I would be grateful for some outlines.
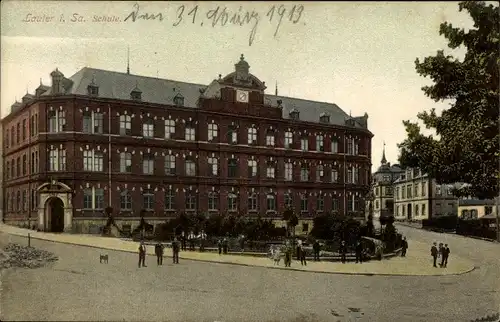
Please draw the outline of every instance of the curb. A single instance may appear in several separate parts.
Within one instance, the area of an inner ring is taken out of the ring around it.
[[[426,277],[449,276],[460,276],[472,272],[477,268],[476,266],[464,272],[447,274],[428,274],[426,275],[410,274],[375,273],[340,272],[314,271],[296,268],[275,266],[264,266],[251,264],[228,262],[220,262],[211,260],[199,259],[186,258],[179,255],[179,258],[185,260],[220,264],[233,265],[249,267],[257,267],[266,269],[270,269],[294,271],[306,273],[328,274],[339,275],[347,275],[370,276],[387,276],[402,277]],[[137,253],[133,251],[115,248],[90,245],[77,243],[62,241],[58,241],[30,236],[31,239],[39,240],[56,243],[99,249],[105,249],[129,253]],[[28,237],[18,233],[3,232],[7,234],[20,237],[28,238]],[[146,254],[150,256],[155,256],[152,254]]]
[[[489,241],[487,242],[497,243],[498,241],[494,239],[487,238],[478,236],[466,235],[457,234],[455,231],[451,232],[439,232],[428,229],[426,229],[422,227],[418,227],[402,223],[396,223],[399,224],[399,225],[411,228],[418,229],[430,232],[453,235],[465,238],[470,238],[478,240]]]

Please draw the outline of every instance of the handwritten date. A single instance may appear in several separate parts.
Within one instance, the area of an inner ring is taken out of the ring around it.
[[[212,27],[238,26],[241,27],[247,25],[251,27],[249,38],[249,45],[251,46],[255,38],[261,18],[260,14],[254,10],[247,10],[240,6],[238,10],[232,10],[224,6],[218,6],[202,12],[199,5],[190,6],[180,5],[175,9],[175,16],[171,21],[174,28],[183,23],[193,24],[197,24],[201,26],[208,25]],[[274,35],[275,39],[279,32],[280,28],[284,22],[295,24],[299,23],[304,13],[304,5],[298,5],[289,6],[283,5],[273,5],[266,13],[268,23],[276,24]],[[169,20],[164,12],[143,12],[137,2],[133,7],[133,10],[124,18],[123,22],[156,21],[160,22]]]

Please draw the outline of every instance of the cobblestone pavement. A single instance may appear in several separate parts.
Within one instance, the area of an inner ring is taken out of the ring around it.
[[[249,267],[181,260],[180,265],[173,265],[167,257],[163,267],[157,267],[153,256],[147,258],[148,267],[139,269],[135,254],[35,240],[31,240],[34,247],[53,252],[60,258],[53,266],[33,270],[25,269],[10,270],[3,281],[2,308],[1,320],[21,320],[150,321],[256,321],[260,322],[273,321],[437,321],[466,321],[497,312],[499,302],[498,259],[491,256],[499,251],[498,245],[476,240],[465,241],[454,236],[447,236],[448,240],[442,240],[459,249],[460,245],[477,251],[470,257],[478,263],[479,269],[460,276],[431,276],[419,277],[334,275],[282,270],[272,270],[262,267]],[[437,239],[431,233],[414,230],[404,229],[411,243],[412,238],[426,243]],[[109,253],[109,264],[99,264],[100,253]],[[26,243],[25,237],[8,236],[9,242]],[[452,249],[452,255],[460,251]]]

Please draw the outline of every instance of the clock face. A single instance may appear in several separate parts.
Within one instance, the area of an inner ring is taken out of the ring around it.
[[[243,102],[248,103],[249,99],[248,98],[248,92],[240,90],[237,90],[237,101],[239,102]]]

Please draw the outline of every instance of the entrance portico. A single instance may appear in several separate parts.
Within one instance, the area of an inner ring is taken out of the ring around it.
[[[55,181],[51,181],[53,182],[41,184],[37,189],[39,201],[38,216],[38,228],[43,231],[60,232],[69,232],[72,228],[73,213],[72,200],[72,189],[67,185],[63,183]]]

